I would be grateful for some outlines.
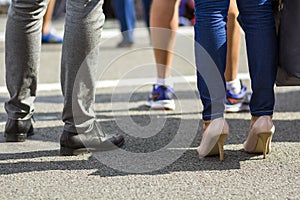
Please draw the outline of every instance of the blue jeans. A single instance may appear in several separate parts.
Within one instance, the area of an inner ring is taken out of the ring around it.
[[[134,0],[114,0],[114,7],[116,16],[120,23],[120,27],[122,34],[123,38],[123,42],[134,42],[134,37],[133,33],[134,31],[136,18],[135,11]]]
[[[145,16],[145,20],[147,27],[150,27],[150,12],[152,1],[153,0],[143,0],[143,4]]]
[[[227,49],[226,32],[226,27],[227,13],[229,5],[229,0],[195,0],[196,15],[195,34],[195,53],[196,59],[198,88],[203,106],[203,120],[210,120],[223,117],[225,92],[225,84],[224,73],[226,65],[226,53]],[[272,115],[275,101],[274,96],[274,86],[276,74],[276,54],[277,48],[275,26],[271,2],[271,0],[237,0],[238,9],[240,13],[238,18],[239,22],[245,33],[248,59],[248,63],[251,80],[251,85],[253,93],[250,104],[250,112],[254,116]]]

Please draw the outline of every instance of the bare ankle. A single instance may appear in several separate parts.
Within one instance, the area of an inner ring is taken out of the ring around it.
[[[262,117],[260,116],[253,116],[251,117],[250,128],[251,128],[255,122],[256,122],[259,117]],[[273,116],[271,115],[267,116],[270,117],[272,119]]]
[[[207,127],[208,127],[212,120],[204,120],[203,123],[203,131],[204,133]]]

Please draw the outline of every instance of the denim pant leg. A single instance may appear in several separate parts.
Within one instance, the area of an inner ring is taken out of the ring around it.
[[[147,27],[150,27],[150,11],[152,3],[152,0],[143,0],[143,4],[145,15],[145,20]]]
[[[36,96],[37,78],[37,73],[40,62],[41,36],[41,32],[43,16],[46,10],[48,0],[24,0],[22,1],[12,0],[8,13],[6,28],[5,51],[6,80],[6,84],[11,98],[5,103],[5,109],[8,115],[8,118],[18,120],[25,120],[30,118],[34,111],[33,102]]]
[[[117,17],[120,23],[120,26],[124,42],[134,42],[134,34],[133,36],[135,25],[136,16],[135,11],[135,7],[134,0],[114,0],[114,5],[116,17]]]
[[[61,82],[64,99],[64,105],[62,117],[65,124],[64,130],[71,132],[78,132],[82,133],[88,131],[92,124],[96,119],[93,107],[95,100],[95,83],[101,70],[99,48],[101,33],[103,28],[105,17],[102,10],[103,0],[67,0],[65,22],[65,27],[64,40],[62,50],[61,75]]]
[[[226,53],[227,49],[226,34],[226,23],[229,4],[229,0],[195,0],[195,6],[196,22],[194,27],[195,29],[195,54],[197,70],[197,84],[203,106],[203,110],[202,114],[203,120],[212,120],[223,116],[224,110],[225,86],[224,72],[226,65]]]
[[[277,47],[276,40],[275,25],[272,8],[271,0],[237,0],[237,4],[239,9],[240,14],[238,19],[245,33],[248,58],[248,62],[251,79],[251,85],[253,92],[250,104],[251,115],[255,116],[272,115],[274,107],[274,86],[276,74],[276,55]]]

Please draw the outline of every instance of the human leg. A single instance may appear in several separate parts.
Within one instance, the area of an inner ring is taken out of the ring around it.
[[[154,53],[156,62],[157,72],[157,77],[162,79],[166,79],[170,76],[170,72],[172,61],[173,55],[172,51],[174,46],[176,32],[178,28],[178,14],[179,4],[180,0],[153,0],[151,11],[150,23],[152,28],[151,32],[151,36],[153,43]]]
[[[240,27],[237,20],[238,15],[238,11],[236,3],[236,0],[230,0],[230,4],[228,12],[227,31],[227,58],[226,63],[225,78],[226,82],[233,81],[237,79],[238,69],[239,60],[240,48]]]
[[[143,0],[143,4],[145,16],[145,20],[147,27],[150,27],[150,12],[151,8],[152,0]]]
[[[239,0],[237,1],[240,14],[239,20],[245,32],[247,49],[249,72],[250,70],[251,84],[252,90],[253,92],[250,104],[250,108],[252,116],[257,116],[272,115],[275,101],[274,96],[274,86],[276,74],[276,51],[277,47],[276,42],[276,36],[274,20],[271,2],[271,0]]]
[[[8,120],[4,132],[7,141],[24,141],[28,135],[33,134],[33,129],[30,121],[34,111],[33,103],[36,95],[37,79],[37,72],[40,60],[41,36],[42,21],[48,1],[46,0],[39,0],[29,1],[12,1],[9,10],[7,22],[6,26],[5,53],[6,79],[6,84],[11,98],[5,103],[5,109],[8,115]]]
[[[226,25],[227,13],[229,5],[229,0],[212,1],[208,0],[196,0],[195,3],[196,12],[195,37],[195,54],[197,70],[197,82],[198,88],[203,105],[203,120],[212,120],[223,116],[224,108],[225,86],[225,82],[224,75],[226,63],[226,51],[227,47],[226,36]]]
[[[150,20],[151,32],[151,36],[153,47],[156,64],[157,76],[157,82],[153,89],[152,93],[147,103],[147,105],[155,109],[164,109],[171,110],[175,109],[174,101],[171,96],[174,95],[174,91],[169,87],[169,83],[168,79],[170,75],[173,53],[172,53],[175,41],[176,31],[178,27],[178,12],[180,0],[153,0],[151,10]]]
[[[124,140],[123,136],[119,135],[109,136],[101,132],[96,122],[96,117],[93,108],[95,100],[95,83],[98,74],[97,72],[100,65],[99,57],[99,47],[100,39],[105,17],[102,10],[103,0],[90,1],[84,0],[67,0],[66,18],[64,40],[62,50],[61,77],[62,90],[64,97],[64,107],[62,115],[64,126],[64,131],[61,137],[61,155],[74,155],[77,150],[82,150],[102,148],[104,143],[108,141],[118,146],[123,144]]]
[[[270,152],[272,136],[275,130],[272,120],[272,117],[275,103],[274,86],[276,75],[276,52],[277,50],[275,25],[272,8],[272,4],[271,0],[238,0],[237,2],[240,13],[239,20],[241,25],[245,32],[246,38],[248,62],[251,80],[251,85],[253,93],[251,98],[250,109],[252,117],[248,137],[244,144],[244,147],[247,152],[263,153],[265,159],[266,153]]]
[[[131,46],[134,42],[134,32],[136,16],[135,15],[135,11],[134,0],[114,0],[114,4],[115,12],[117,18],[120,23],[120,28],[122,35],[123,39],[122,40],[118,45],[118,47],[127,47]]]
[[[42,42],[45,43],[62,43],[62,37],[58,35],[52,27],[52,17],[56,0],[50,0],[48,4],[46,12],[43,19],[42,34]]]
[[[247,87],[243,85],[241,80],[239,80],[237,76],[238,74],[239,61],[240,49],[240,27],[237,20],[238,15],[238,11],[236,3],[236,0],[230,0],[230,4],[228,12],[227,31],[227,55],[225,75],[226,85],[226,91],[225,112],[230,112],[249,111],[249,95],[251,95],[247,93]]]
[[[226,51],[227,47],[226,36],[226,22],[229,4],[229,0],[209,1],[211,0],[196,0],[195,3],[196,12],[195,37],[195,52],[197,71],[197,84],[203,106],[202,117],[204,121],[202,137],[201,143],[197,150],[199,154],[200,158],[210,155],[220,155],[220,160],[224,160],[223,145],[229,131],[227,123],[223,117],[225,93],[225,81],[224,74],[226,63]]]

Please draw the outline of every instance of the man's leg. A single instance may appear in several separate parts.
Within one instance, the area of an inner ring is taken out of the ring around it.
[[[105,18],[102,10],[103,0],[95,0],[91,1],[85,0],[68,0],[67,3],[65,31],[62,52],[61,77],[61,81],[64,98],[64,107],[62,117],[65,124],[63,133],[61,137],[61,155],[74,155],[78,151],[90,149],[98,149],[105,148],[105,143],[112,143],[118,146],[122,145],[124,141],[123,136],[119,135],[109,136],[101,132],[97,124],[93,107],[95,100],[95,83],[99,74],[100,60],[99,47],[101,34]]]
[[[31,118],[34,112],[33,103],[36,95],[37,79],[37,72],[40,61],[41,35],[42,22],[48,1],[46,0],[26,0],[24,1],[12,1],[9,10],[6,28],[5,50],[6,80],[6,84],[11,98],[5,103],[5,109],[8,115],[8,120],[4,131],[7,141],[24,141],[28,135],[34,134],[31,122]]]

